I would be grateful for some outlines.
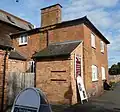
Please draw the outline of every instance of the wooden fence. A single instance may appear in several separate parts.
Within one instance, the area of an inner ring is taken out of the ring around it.
[[[34,87],[34,73],[21,73],[11,72],[10,74],[9,72],[8,78],[7,93],[7,104],[10,105],[12,104],[17,94],[23,89],[29,87]]]

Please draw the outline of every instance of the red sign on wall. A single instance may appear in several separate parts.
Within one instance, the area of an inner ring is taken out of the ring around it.
[[[76,72],[76,76],[77,78],[79,74],[81,77],[81,60],[80,56],[75,56],[75,68]]]

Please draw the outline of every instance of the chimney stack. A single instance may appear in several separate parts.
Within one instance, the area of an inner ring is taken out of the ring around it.
[[[56,24],[61,22],[61,10],[62,6],[60,4],[57,4],[47,7],[41,9],[41,27],[43,27],[51,25]]]

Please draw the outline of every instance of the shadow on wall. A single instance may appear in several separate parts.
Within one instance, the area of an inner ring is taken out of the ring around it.
[[[65,92],[64,97],[65,99],[69,99],[69,103],[72,104],[72,99],[73,93],[71,83],[70,84],[70,85],[67,91]]]

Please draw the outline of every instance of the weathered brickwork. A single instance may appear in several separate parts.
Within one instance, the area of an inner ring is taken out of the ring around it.
[[[5,52],[6,51],[0,50],[0,104],[1,102],[2,93],[2,89],[3,75],[4,61]],[[7,98],[7,85],[8,71],[8,66],[7,68],[8,64],[8,56],[6,59],[6,72],[5,83],[4,96],[4,104],[6,104]]]
[[[25,61],[17,60],[13,59],[9,59],[8,62],[8,71],[11,72],[25,72]]]
[[[32,56],[37,52],[38,52],[39,48],[40,48],[42,43],[43,43],[44,40],[42,40],[46,38],[41,38],[40,33],[36,33],[38,34],[28,35],[28,40],[27,44],[23,45],[19,45],[19,36],[15,38],[12,39],[13,43],[13,45],[17,51],[19,51],[22,55],[23,53],[23,56],[27,57],[27,60],[31,60]]]
[[[70,65],[70,60],[64,60],[64,58],[59,58],[57,59],[52,59],[44,60],[37,62],[36,69],[36,84],[37,88],[39,88],[44,91],[47,96],[47,97],[51,103],[58,103],[62,104],[66,103],[70,104],[72,100],[72,89],[71,84],[72,84],[71,80]]]
[[[60,5],[56,5],[48,8],[41,9],[41,25],[42,27],[47,26],[58,23],[62,22],[61,21],[61,6]]]
[[[106,79],[108,79],[108,67],[107,52],[107,44],[103,43],[105,44],[105,48],[104,53],[101,53],[100,47],[100,43],[101,39],[95,34],[95,32],[93,32],[95,35],[96,43],[96,48],[92,48],[91,45],[91,36],[90,38],[92,31],[90,29],[84,25],[84,73],[85,79],[84,77],[86,87],[89,94],[90,92],[91,96],[92,94],[96,95],[100,95],[103,91],[103,85],[101,69],[102,66],[105,67],[106,75]],[[92,82],[92,71],[91,67],[92,65],[96,65],[98,68],[98,81],[94,82]]]
[[[4,51],[0,50],[0,100],[2,96],[1,97],[2,93],[2,80],[3,76],[2,78],[3,74],[3,67],[4,61],[3,63],[4,55]],[[1,103],[1,99],[0,101]]]
[[[52,103],[65,104],[73,104],[77,103],[77,93],[76,86],[75,69],[75,61],[75,55],[77,55],[81,56],[81,61],[83,60],[82,51],[82,44],[80,44],[71,54],[71,55],[68,59],[60,58],[51,59],[49,58],[45,60],[44,59],[42,60],[37,61],[36,70],[36,81],[37,87],[43,90],[47,96],[48,100]],[[81,67],[81,71],[82,70],[83,68]]]
[[[73,40],[83,40],[83,35],[84,37],[83,32],[83,25],[75,25],[77,26],[73,26],[63,27],[52,30],[49,31],[49,43],[61,42]]]

